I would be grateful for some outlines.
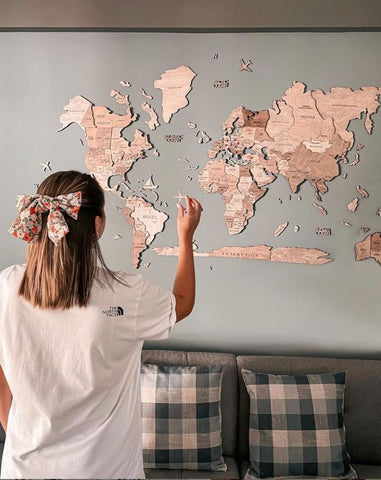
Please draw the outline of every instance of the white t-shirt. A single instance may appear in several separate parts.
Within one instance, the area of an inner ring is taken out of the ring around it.
[[[140,382],[141,353],[143,341],[164,339],[169,336],[176,321],[174,294],[154,285],[138,274],[120,273],[129,286],[116,283],[114,291],[94,283],[88,306],[84,308],[75,307],[64,311],[41,309],[34,307],[16,293],[26,265],[14,265],[0,272],[0,362],[13,396],[9,417],[1,467],[1,478],[145,478],[143,469]]]

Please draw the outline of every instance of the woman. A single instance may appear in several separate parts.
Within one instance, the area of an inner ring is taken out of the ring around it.
[[[2,462],[1,478],[144,478],[142,455],[142,429],[140,411],[140,357],[144,340],[158,340],[169,337],[174,324],[189,315],[193,308],[195,296],[195,280],[192,245],[193,234],[200,220],[201,206],[197,200],[187,197],[186,212],[180,204],[177,222],[179,241],[179,260],[172,293],[156,286],[139,275],[112,271],[105,265],[98,242],[105,228],[104,193],[96,180],[89,175],[73,171],[53,173],[42,182],[36,195],[18,198],[18,216],[10,230],[12,234],[28,242],[27,264],[8,267],[0,273],[0,361],[3,371],[0,380],[2,395],[1,422],[7,433]]]

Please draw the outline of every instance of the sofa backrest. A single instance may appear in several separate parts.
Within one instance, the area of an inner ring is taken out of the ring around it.
[[[331,373],[346,371],[347,377],[344,398],[344,419],[346,430],[346,436],[347,450],[353,463],[374,464],[381,465],[381,360],[345,359],[310,357],[263,356],[238,356],[237,361],[239,381],[240,402],[239,411],[239,428],[238,455],[240,460],[249,459],[249,398],[241,374],[241,369],[244,368],[261,373],[284,374]]]
[[[143,350],[142,355],[142,362],[163,365],[199,366],[200,365],[223,365],[223,375],[221,393],[222,440],[223,454],[232,456],[236,455],[237,447],[238,421],[238,386],[236,362],[236,358],[234,354],[218,353],[192,352],[161,350]]]

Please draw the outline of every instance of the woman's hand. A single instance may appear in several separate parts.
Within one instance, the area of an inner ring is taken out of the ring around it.
[[[200,221],[202,206],[197,200],[186,195],[186,212],[182,204],[178,204],[177,229],[179,240],[180,242],[189,240],[188,241],[193,239],[193,235]]]

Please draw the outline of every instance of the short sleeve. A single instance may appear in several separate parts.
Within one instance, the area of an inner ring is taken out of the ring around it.
[[[176,301],[174,295],[169,291],[155,285],[151,282],[143,278],[140,299],[137,308],[136,319],[136,340],[158,340],[165,339],[169,337],[176,322],[176,310],[175,312]]]

